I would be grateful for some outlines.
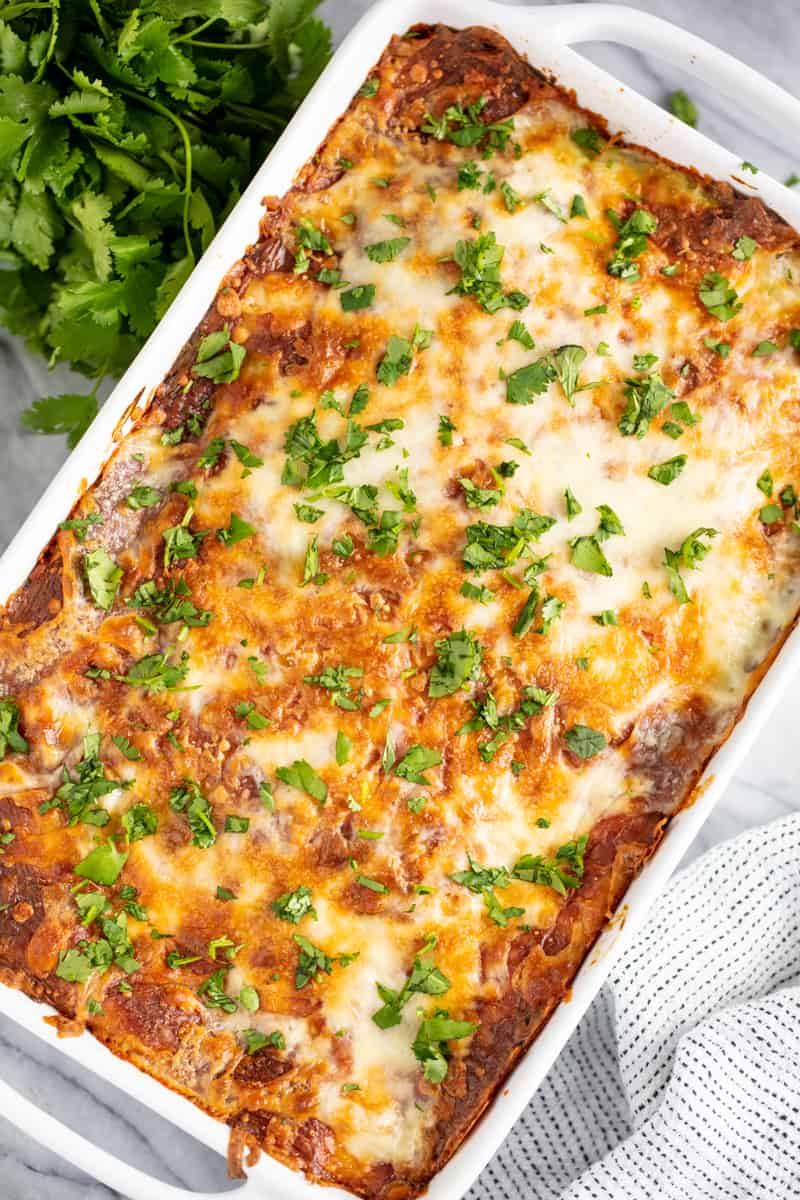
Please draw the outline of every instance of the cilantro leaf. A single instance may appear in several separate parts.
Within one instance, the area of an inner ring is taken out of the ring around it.
[[[430,672],[428,691],[428,696],[439,697],[452,694],[479,677],[483,648],[474,635],[464,628],[439,640],[435,644],[438,660]]]
[[[84,395],[64,393],[40,398],[21,414],[20,420],[25,427],[39,433],[68,435],[68,444],[71,449],[76,445],[97,414],[97,400],[94,393]]]
[[[412,994],[441,995],[448,991],[451,985],[449,980],[435,964],[432,955],[416,956],[410,974],[399,991],[395,991],[380,983],[376,983],[377,991],[384,1005],[372,1014],[372,1020],[381,1029],[388,1029],[400,1024],[402,1017],[402,1009]]]
[[[518,292],[503,293],[500,270],[505,248],[497,243],[494,232],[488,232],[471,241],[460,240],[456,243],[453,259],[461,271],[461,278],[451,292],[465,296],[472,296],[486,313],[494,313],[507,306],[517,309],[524,308],[529,302],[529,298]]]
[[[101,885],[108,886],[115,884],[128,858],[128,852],[120,853],[109,839],[106,843],[101,843],[74,867],[74,873],[79,876]]]
[[[582,759],[588,759],[594,757],[606,747],[607,740],[604,734],[587,726],[580,724],[575,724],[564,733],[564,740],[571,751]]]
[[[117,565],[104,548],[99,547],[83,557],[84,572],[91,596],[97,606],[106,611],[111,609],[124,571]]]
[[[158,827],[158,817],[154,810],[148,803],[138,802],[131,807],[122,817],[122,825],[131,844],[145,837],[154,835]]]
[[[712,271],[704,275],[699,287],[698,296],[703,305],[714,315],[724,322],[731,319],[742,309],[743,305],[739,300],[737,292],[731,287],[729,282],[719,271]]]
[[[282,894],[271,902],[270,906],[273,912],[279,919],[296,925],[306,916],[310,916],[316,919],[317,915],[313,905],[312,892],[307,886],[300,885],[293,891]]]
[[[584,127],[572,131],[570,135],[572,141],[590,157],[594,157],[600,154],[604,148],[605,144],[604,140],[600,133],[595,129],[591,127]]]
[[[421,1062],[425,1079],[431,1083],[438,1084],[442,1082],[448,1073],[448,1060],[450,1053],[447,1043],[452,1040],[459,1040],[469,1036],[477,1030],[480,1024],[451,1019],[445,1010],[437,1010],[434,1016],[422,1018],[412,1045],[412,1051],[417,1059]]]
[[[192,844],[200,848],[209,848],[217,840],[216,828],[213,823],[213,808],[202,792],[198,783],[190,778],[184,778],[181,784],[172,788],[169,798],[170,807],[173,811],[184,814],[192,834]]]
[[[294,760],[291,765],[277,768],[276,775],[283,782],[292,787],[304,792],[322,806],[327,802],[328,789],[326,784],[306,760]]]
[[[648,471],[648,477],[663,485],[669,485],[678,477],[683,470],[687,461],[687,457],[684,453],[673,457],[660,464],[652,466]]]
[[[627,403],[618,423],[619,430],[625,436],[644,437],[652,421],[661,411],[668,401],[674,400],[675,394],[664,383],[658,371],[654,371],[642,377],[626,379],[624,393]]]
[[[612,568],[601,547],[596,534],[574,538],[570,543],[571,551],[570,562],[579,569],[609,577],[613,574]]]
[[[339,297],[342,310],[347,312],[360,310],[369,307],[374,300],[376,289],[374,283],[354,286],[339,293]]]
[[[209,379],[216,383],[230,383],[237,379],[246,354],[245,347],[236,343],[231,340],[229,327],[225,326],[222,330],[209,334],[200,341],[192,371],[195,375]]]
[[[394,767],[394,772],[397,776],[410,782],[425,785],[429,782],[424,773],[427,769],[441,764],[442,760],[441,754],[422,745],[417,744],[410,747],[404,756]]]
[[[483,157],[488,158],[492,152],[503,151],[514,129],[514,122],[512,118],[494,122],[482,122],[481,114],[487,102],[486,97],[482,96],[464,108],[460,102],[447,107],[439,119],[427,112],[420,130],[438,140],[445,140],[461,147],[471,147],[483,144]]]
[[[678,89],[670,95],[668,103],[672,114],[692,128],[696,127],[699,119],[699,113],[695,105],[684,89]]]
[[[608,274],[624,280],[633,281],[640,279],[640,269],[636,260],[644,253],[648,245],[648,236],[657,230],[657,219],[644,209],[635,208],[628,218],[618,226],[618,237],[613,256],[607,265]]]
[[[686,537],[677,551],[668,548],[664,549],[664,566],[666,570],[670,590],[679,604],[690,603],[690,598],[680,571],[683,566],[693,570],[710,551],[711,546],[702,539],[715,537],[718,531],[707,527],[699,527]]]
[[[0,762],[4,758],[7,751],[24,754],[28,752],[28,742],[19,732],[20,710],[15,701],[9,698],[5,698],[0,701]]]
[[[77,5],[67,20],[56,6],[12,6],[4,11],[0,60],[0,185],[4,218],[0,225],[0,254],[8,263],[0,319],[13,332],[25,334],[30,348],[55,363],[67,363],[95,380],[123,372],[179,290],[215,233],[216,225],[243,190],[328,59],[331,46],[330,30],[313,15],[316,0],[201,0],[196,4],[180,2],[154,7]],[[67,434],[73,446],[97,410],[95,391],[43,398],[23,414],[23,424],[36,431]],[[198,363],[196,374],[234,375],[243,350],[226,345],[217,354],[228,362]]]
[[[369,260],[376,263],[393,262],[411,242],[411,237],[404,236],[366,245],[364,249]]]

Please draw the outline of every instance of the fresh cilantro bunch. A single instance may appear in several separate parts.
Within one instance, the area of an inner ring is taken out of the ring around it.
[[[104,375],[119,376],[157,323],[330,55],[330,30],[312,14],[320,0],[140,0],[52,0],[48,3],[24,2],[0,6],[0,270],[0,320],[52,365],[63,362],[98,382],[87,395],[45,396],[22,415],[27,427],[46,433],[66,433],[74,446],[96,413],[96,389]]]

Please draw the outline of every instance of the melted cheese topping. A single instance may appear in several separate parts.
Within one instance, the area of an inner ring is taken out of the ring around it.
[[[494,896],[520,911],[504,926],[492,920],[483,896],[452,880],[468,863],[511,870],[523,855],[553,856],[610,818],[651,806],[667,813],[683,799],[711,746],[702,738],[668,796],[657,760],[699,706],[714,742],[724,737],[797,605],[797,535],[787,504],[777,534],[758,514],[798,475],[798,357],[785,336],[800,303],[798,256],[757,249],[747,262],[728,256],[725,271],[743,307],[724,324],[698,301],[696,276],[648,239],[637,282],[614,278],[605,269],[619,237],[606,212],[625,215],[652,195],[686,213],[708,202],[694,177],[619,146],[588,156],[569,135],[587,119],[565,99],[550,98],[515,113],[512,145],[482,161],[475,150],[383,131],[360,100],[326,151],[353,162],[329,187],[285,199],[281,225],[290,248],[301,221],[326,235],[334,255],[311,254],[311,269],[247,278],[232,312],[225,290],[218,305],[247,354],[238,380],[215,387],[202,434],[170,445],[152,413],[124,442],[79,511],[105,514],[82,543],[63,531],[64,593],[62,609],[18,646],[4,633],[30,755],[8,755],[0,769],[4,797],[30,796],[27,827],[7,849],[6,862],[57,861],[64,893],[99,830],[38,807],[80,762],[83,735],[99,731],[106,773],[129,784],[98,801],[111,817],[105,829],[129,854],[117,886],[105,889],[116,912],[119,884],[134,887],[148,920],[128,919],[139,971],[130,978],[134,999],[145,981],[169,987],[237,1061],[245,1029],[283,1036],[286,1069],[242,1099],[162,1065],[160,1074],[224,1116],[241,1103],[300,1121],[314,1117],[332,1129],[343,1178],[381,1163],[423,1171],[437,1121],[439,1085],[426,1080],[411,1047],[423,1016],[443,1007],[454,1020],[481,1021],[481,1005],[509,987],[508,945],[521,926],[549,930],[566,900],[552,886],[513,879]],[[320,439],[344,439],[352,394],[362,383],[370,389],[366,409],[352,418],[369,432],[335,488],[287,484],[285,440],[292,425],[315,412]],[[462,563],[467,527],[481,520],[506,527],[525,508],[556,520],[506,571],[467,572]],[[457,294],[456,245],[492,231],[503,248],[502,285],[529,298],[524,310],[486,312],[472,296]],[[639,437],[620,433],[626,383],[655,369],[696,418],[674,441],[664,434],[668,405]],[[144,580],[185,577],[195,604],[214,613],[206,628],[137,623],[152,614],[125,604]],[[506,376],[569,344],[586,351],[572,405],[557,380],[523,406],[506,401]],[[481,665],[467,685],[441,698],[428,694],[437,641],[465,628],[481,643]],[[449,984],[443,996],[413,994],[391,1029],[376,1026],[377,984],[399,991],[419,955],[430,954]],[[501,715],[515,711],[532,684],[557,695],[483,759],[491,728],[459,732],[491,691]],[[375,487],[379,512],[395,509],[401,530],[393,553],[376,554],[344,488]],[[182,688],[156,694],[118,680],[145,654],[189,655]],[[569,542],[597,532],[600,505],[612,508],[625,531],[601,542],[613,572],[606,577],[574,566]],[[202,849],[168,798],[184,779],[196,780],[211,806],[216,841]],[[84,557],[105,545],[125,574],[111,612],[99,610],[85,584]],[[196,555],[163,569],[163,531],[181,522],[190,499],[169,489],[187,479],[197,487],[189,530],[207,532]],[[537,556],[545,560],[535,586],[565,606],[547,632],[512,633],[532,586],[524,571]],[[699,528],[716,530],[703,561],[680,567],[691,600],[678,603],[663,558]],[[391,387],[375,379],[391,335],[410,339],[417,327],[432,335]],[[314,279],[322,262],[349,284],[375,286],[369,307],[343,312],[340,289]],[[309,939],[333,961],[302,989],[295,985],[299,948],[292,934]],[[137,801],[152,806],[159,829],[126,847],[120,817]],[[278,918],[271,902],[300,886],[310,888],[315,912],[294,925]],[[355,669],[346,706],[305,678],[341,664]],[[403,780],[393,768],[415,744],[436,752],[424,785]],[[277,773],[302,759],[328,787],[324,805]],[[564,735],[577,725],[602,733],[602,751],[584,761],[570,752]],[[49,969],[86,934],[66,902]],[[233,1012],[203,1002],[196,989],[220,965]],[[110,1008],[121,974],[115,968],[76,987]],[[480,512],[464,504],[463,478],[494,490],[498,503]],[[365,248],[401,235],[411,240],[392,262],[372,262]],[[495,187],[458,188],[458,170],[472,157]],[[680,453],[686,466],[668,487],[648,476],[650,468]],[[124,497],[142,482],[158,489],[158,503],[133,514]],[[253,530],[233,546],[218,539],[234,512]],[[226,439],[218,467],[203,469],[197,459],[213,438]],[[208,941],[226,935],[240,950],[209,958]],[[235,440],[260,461],[248,473],[230,448]],[[522,321],[536,348],[507,338],[513,320]],[[461,593],[464,581],[492,589],[485,604]],[[468,1052],[469,1037],[449,1042],[451,1066]],[[236,707],[244,703],[268,720],[254,729]],[[775,481],[771,501],[755,485],[766,467]],[[129,739],[140,757],[126,760],[111,735]],[[568,521],[564,489],[571,489],[583,510]],[[298,503],[323,510],[311,525],[298,518]],[[246,833],[224,831],[229,816],[247,817]],[[245,986],[258,991],[257,1012],[241,1004]],[[703,339],[729,342],[728,358],[716,356]],[[768,337],[780,348],[761,358],[752,349]],[[337,762],[337,734],[350,740],[349,757]],[[438,436],[442,416],[453,422],[451,445]],[[200,960],[169,969],[166,952]],[[303,582],[311,538],[320,557]],[[522,199],[509,213],[501,183]],[[401,513],[398,484],[415,493]],[[567,216],[581,195],[589,216]],[[346,536],[355,549],[345,558],[334,551]],[[235,894],[227,903],[214,899],[218,885]],[[113,1045],[113,1028],[89,1015]],[[513,475],[491,473],[512,460]]]

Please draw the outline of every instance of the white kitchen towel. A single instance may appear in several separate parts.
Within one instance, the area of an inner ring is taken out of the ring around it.
[[[717,846],[677,875],[585,1017],[517,1125],[470,1193],[471,1200],[700,1200],[800,1200],[800,813]]]

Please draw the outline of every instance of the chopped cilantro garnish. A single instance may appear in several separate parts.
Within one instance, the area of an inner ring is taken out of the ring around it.
[[[184,778],[181,784],[171,789],[169,803],[173,811],[184,814],[192,834],[192,844],[200,848],[209,848],[216,840],[216,829],[213,823],[213,808],[202,792],[198,783],[190,778]]]
[[[718,271],[712,271],[704,275],[698,290],[698,296],[703,305],[714,315],[723,321],[728,321],[741,310],[742,305],[735,290],[730,285],[728,280]]]
[[[503,199],[506,208],[509,213],[513,214],[523,203],[522,199],[508,181],[504,180],[500,184],[499,189]]]
[[[292,787],[304,792],[322,806],[326,803],[328,792],[327,785],[305,759],[294,761],[291,765],[277,768],[276,775],[283,782]]]
[[[430,672],[428,695],[434,697],[449,695],[479,678],[483,648],[474,635],[464,628],[437,641],[434,646],[439,659]]]
[[[701,539],[716,537],[717,530],[705,527],[700,527],[687,536],[677,551],[665,548],[664,566],[667,572],[669,588],[679,604],[689,603],[690,598],[680,572],[681,567],[696,568],[712,547]]]
[[[128,852],[119,852],[113,842],[109,840],[99,844],[83,859],[73,869],[75,874],[94,883],[104,886],[111,886],[115,884],[128,858]]]
[[[394,772],[397,776],[410,782],[427,786],[429,782],[423,773],[428,769],[438,765],[443,761],[440,752],[416,743],[410,747],[402,758],[394,767]]]
[[[147,485],[142,484],[136,485],[126,497],[126,505],[134,511],[153,506],[159,503],[162,494],[156,489]]]
[[[648,236],[656,231],[657,219],[643,208],[635,208],[628,218],[617,227],[618,237],[613,256],[607,266],[608,273],[615,277],[633,282],[640,278],[639,266],[634,260],[640,257],[648,247]]]
[[[447,1043],[452,1040],[462,1039],[471,1035],[480,1026],[476,1023],[451,1019],[445,1010],[437,1010],[433,1016],[423,1018],[412,1044],[412,1051],[417,1059],[422,1063],[423,1075],[428,1082],[435,1084],[442,1083],[448,1072],[448,1060],[450,1053]]]
[[[306,272],[310,264],[308,251],[328,255],[333,253],[333,249],[328,239],[322,231],[308,218],[302,218],[295,227],[295,236],[298,246],[293,270],[295,274],[302,274]]]
[[[521,509],[510,526],[491,525],[481,521],[466,528],[466,543],[463,553],[463,562],[466,569],[480,571],[486,569],[504,569],[530,550],[530,544],[536,541],[556,523],[555,518],[535,513],[528,509]]]
[[[568,219],[561,206],[553,197],[549,188],[547,188],[533,197],[534,201],[542,206],[547,211],[557,218],[559,222],[566,223]]]
[[[569,522],[576,516],[580,514],[583,510],[582,506],[575,497],[570,488],[566,488],[564,493],[567,518]]]
[[[505,714],[499,714],[494,695],[489,691],[483,699],[469,701],[476,714],[457,731],[457,735],[487,730],[493,736],[478,745],[478,753],[485,763],[491,762],[500,746],[523,729],[532,717],[540,714],[544,709],[553,705],[558,698],[558,693],[554,691],[549,692],[537,686],[533,685],[523,688],[521,701],[517,709]]]
[[[431,332],[416,326],[411,341],[396,335],[390,335],[383,358],[379,362],[376,369],[376,379],[385,386],[393,386],[402,375],[407,375],[410,371],[415,349],[424,350],[429,346],[432,336]]]
[[[309,685],[327,689],[330,693],[331,702],[341,709],[348,711],[357,711],[360,706],[359,702],[351,697],[352,685],[349,680],[363,677],[364,672],[362,667],[349,667],[343,664],[335,666],[327,666],[318,674],[304,676],[304,682]]]
[[[180,525],[167,528],[161,533],[164,541],[164,568],[168,570],[174,561],[195,557],[199,551],[203,540],[207,535],[209,531],[197,531],[193,533],[187,528],[193,514],[193,509],[189,506]]]
[[[597,130],[591,127],[584,127],[571,131],[570,136],[572,141],[585,153],[591,157],[599,155],[605,147],[605,143],[603,138]]]
[[[113,735],[111,740],[125,757],[130,761],[141,761],[143,756],[140,751],[123,735]]]
[[[487,102],[485,97],[481,96],[464,108],[459,102],[446,108],[443,114],[437,118],[427,112],[420,130],[438,140],[445,140],[461,147],[479,146],[483,142],[483,157],[488,158],[492,153],[504,150],[514,129],[514,122],[512,118],[494,122],[482,122],[481,113]]]
[[[99,512],[95,511],[90,513],[84,518],[73,518],[60,522],[58,527],[60,530],[71,531],[75,534],[76,540],[80,542],[84,541],[89,528],[95,525],[103,524],[103,519]]]
[[[602,751],[607,746],[607,739],[603,733],[581,724],[575,724],[564,733],[564,740],[572,753],[583,759],[590,759]]]
[[[623,435],[643,438],[649,429],[650,423],[661,411],[667,402],[674,400],[675,394],[664,383],[658,370],[641,377],[626,379],[624,393],[627,403],[618,423],[618,428]]]
[[[237,379],[246,354],[245,346],[237,344],[231,340],[229,329],[227,325],[223,329],[207,335],[199,343],[195,361],[192,367],[193,374],[211,380],[216,383],[231,383]]]
[[[704,346],[715,353],[720,357],[724,359],[729,356],[731,349],[730,343],[709,337],[703,339]]]
[[[104,765],[100,759],[100,736],[97,732],[84,735],[82,760],[71,770],[65,765],[63,769],[63,781],[53,796],[40,804],[38,811],[42,814],[59,806],[66,815],[70,826],[80,822],[99,827],[106,825],[110,819],[107,811],[97,803],[102,797],[119,789],[129,788],[132,784],[106,776]],[[17,708],[10,700],[0,704],[0,759],[4,754],[6,746],[18,752],[26,752],[27,745],[18,735],[16,727]]]
[[[352,744],[351,740],[340,730],[336,734],[335,754],[337,765],[341,766],[345,764],[348,760]]]
[[[129,842],[133,843],[146,837],[154,835],[158,828],[158,818],[156,813],[150,805],[144,802],[136,802],[122,817],[122,824]]]
[[[568,402],[573,405],[576,392],[582,390],[579,380],[579,369],[586,357],[586,351],[579,345],[565,345],[506,376],[506,399],[508,403],[520,405],[532,404],[534,396],[544,394],[553,381],[558,380]]]
[[[292,891],[284,893],[271,902],[270,906],[273,912],[279,919],[297,925],[306,915],[317,919],[317,914],[313,904],[312,892],[308,887],[301,885]]]
[[[759,477],[756,483],[757,488],[763,492],[767,497],[771,497],[773,492],[774,483],[771,471],[767,467]]]
[[[3,760],[7,751],[23,754],[27,753],[29,748],[27,740],[19,732],[20,711],[17,703],[12,699],[7,697],[0,700],[0,761]]]
[[[759,247],[757,242],[747,235],[741,235],[737,240],[731,253],[733,258],[742,261],[748,261]]]
[[[486,313],[494,313],[506,306],[519,310],[529,303],[528,297],[518,292],[503,293],[500,267],[504,254],[504,247],[498,244],[494,232],[487,232],[470,241],[462,240],[456,242],[453,259],[461,271],[461,278],[452,291],[459,295],[472,296]]]
[[[647,473],[650,478],[663,485],[669,485],[678,477],[683,470],[687,461],[687,457],[684,453],[673,457],[660,464],[655,465],[650,468]]]
[[[83,566],[89,591],[95,604],[104,611],[109,611],[112,606],[124,572],[102,546],[97,548],[84,556]]]
[[[438,420],[438,440],[442,446],[452,446],[452,435],[457,427],[447,415],[441,414]]]
[[[253,452],[244,444],[232,438],[230,444],[236,457],[243,467],[242,478],[246,478],[254,469],[264,465],[264,460]]]
[[[370,261],[377,263],[393,262],[410,243],[412,238],[404,236],[369,244],[364,247],[365,252]]]
[[[354,286],[340,292],[339,297],[342,310],[348,312],[361,310],[370,306],[373,302],[376,291],[375,284],[363,284]]]
[[[230,546],[238,543],[256,534],[256,529],[233,511],[230,515],[228,527],[217,529],[217,537],[223,545]]]
[[[190,589],[183,578],[178,578],[174,581],[168,579],[160,589],[154,579],[147,580],[140,584],[126,603],[130,607],[144,609],[154,621],[160,624],[169,624],[179,621],[191,627],[206,627],[214,616],[212,612],[197,608],[191,598]]]
[[[411,972],[399,992],[391,989],[380,983],[376,983],[376,987],[383,1004],[372,1016],[373,1022],[381,1029],[385,1030],[400,1024],[402,1017],[402,1009],[413,994],[441,995],[448,991],[451,985],[449,980],[435,964],[432,953],[415,957]]]
[[[346,954],[330,957],[320,948],[315,945],[302,935],[296,933],[291,936],[299,948],[298,959],[294,980],[296,989],[300,990],[317,977],[320,972],[331,974],[333,965],[337,963],[342,966],[346,966],[356,958],[357,954]]]
[[[483,488],[476,485],[469,478],[461,477],[459,481],[467,507],[473,509],[486,509],[497,505],[502,497],[502,491],[492,488]]]
[[[215,467],[218,463],[225,446],[225,439],[221,437],[215,437],[209,443],[206,449],[201,455],[197,462],[197,466],[203,469]]]

